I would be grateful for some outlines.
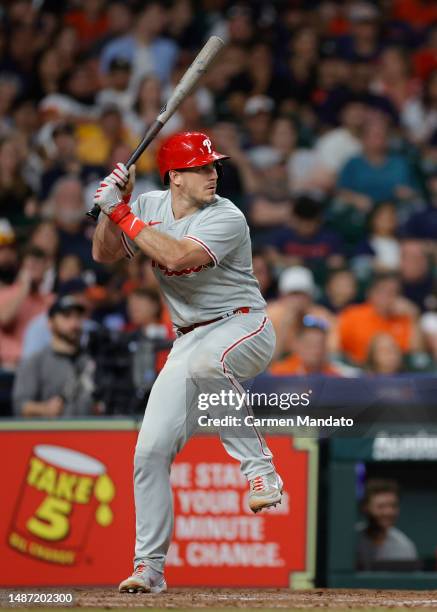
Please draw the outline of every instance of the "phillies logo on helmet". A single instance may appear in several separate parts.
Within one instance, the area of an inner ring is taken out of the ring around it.
[[[210,139],[208,138],[206,138],[203,142],[202,144],[208,149],[208,153],[211,154],[212,152],[212,144]]]
[[[221,160],[230,158],[227,156],[215,151],[211,140],[205,133],[197,132],[183,132],[174,135],[167,139],[162,145],[158,153],[158,167],[162,181],[166,182],[169,170],[175,170],[199,167]]]

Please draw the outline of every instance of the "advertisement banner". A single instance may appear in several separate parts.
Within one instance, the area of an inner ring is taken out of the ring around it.
[[[0,459],[3,467],[2,498],[0,509],[0,556],[2,560],[2,586],[95,585],[116,584],[132,570],[135,530],[132,476],[132,466],[136,435],[136,431],[0,431]],[[254,515],[247,506],[248,487],[237,462],[226,454],[217,436],[203,435],[192,439],[176,459],[171,475],[175,510],[175,531],[168,558],[166,577],[171,586],[288,586],[291,581],[302,586],[311,581],[314,565],[316,488],[317,484],[316,447],[295,448],[297,442],[286,436],[266,436],[275,458],[275,464],[285,483],[282,505]]]

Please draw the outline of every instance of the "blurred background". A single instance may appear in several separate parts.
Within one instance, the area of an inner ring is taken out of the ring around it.
[[[97,184],[120,160],[125,162],[206,39],[216,33],[228,43],[220,58],[138,162],[135,194],[161,187],[154,156],[162,138],[181,130],[206,130],[218,150],[232,158],[224,164],[218,192],[234,201],[247,217],[253,242],[253,265],[277,335],[277,346],[269,377],[311,376],[386,381],[387,397],[415,400],[410,391],[424,382],[432,391],[437,361],[436,237],[437,233],[437,3],[425,0],[339,1],[330,0],[230,2],[226,0],[184,0],[139,2],[127,0],[11,0],[0,2],[0,414],[4,417],[71,417],[142,414],[151,385],[164,364],[174,336],[168,312],[158,292],[150,261],[143,255],[109,267],[96,264],[90,255],[94,226],[85,216]],[[399,482],[421,490],[410,495],[408,508],[433,508],[426,472],[397,469],[374,470],[372,451],[320,449],[348,463],[349,488],[342,490],[342,467],[319,485],[339,489],[330,506],[340,538],[347,496],[352,526],[358,506],[369,519],[368,534],[376,540],[394,526],[399,513]],[[418,558],[413,543],[390,531],[389,551],[411,571]],[[428,569],[434,568],[434,544],[417,525],[412,527]],[[372,566],[371,542],[362,540],[357,563],[362,570]],[[355,564],[355,548],[332,557],[333,566],[349,555],[349,567]],[[407,452],[395,456],[401,460],[419,456]],[[403,513],[404,524],[411,527],[409,510]],[[396,384],[399,380],[411,380],[411,387]],[[435,459],[432,449],[423,459]]]
[[[99,376],[89,375],[93,397],[81,413],[141,412],[144,397],[165,359],[173,334],[166,307],[160,303],[150,263],[144,255],[109,268],[95,263],[90,255],[93,226],[84,216],[98,181],[131,152],[208,36],[216,33],[228,43],[219,60],[164,128],[160,139],[178,130],[203,130],[210,134],[217,149],[231,156],[225,167],[218,192],[234,201],[247,216],[253,241],[255,270],[279,339],[271,372],[277,376],[319,374],[331,376],[394,375],[435,372],[437,353],[437,299],[435,291],[437,216],[437,8],[431,1],[395,0],[379,2],[289,1],[240,3],[217,0],[150,2],[90,0],[50,1],[17,0],[0,3],[0,353],[2,414],[50,415],[66,413],[62,401],[22,411],[27,396],[11,401],[13,379],[23,360],[28,364],[24,377],[34,376],[35,356],[53,341],[53,327],[71,324],[75,351],[86,352]],[[138,161],[136,194],[160,187],[155,159],[159,138]],[[69,294],[84,307],[47,317],[50,305]],[[143,345],[141,364],[134,360],[138,341]],[[64,387],[49,392],[67,401]]]

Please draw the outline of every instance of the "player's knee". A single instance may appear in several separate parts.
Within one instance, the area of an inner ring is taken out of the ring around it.
[[[223,374],[222,365],[218,357],[218,356],[211,351],[203,350],[199,350],[196,355],[190,358],[190,362],[188,368],[189,377],[194,380],[202,379],[215,378]]]
[[[145,448],[137,446],[134,457],[134,475],[137,476],[145,471],[149,473],[152,472],[159,472],[162,470],[168,471],[172,462],[172,455],[170,450],[158,448]]]
[[[166,444],[164,440],[155,438],[155,436],[145,436],[140,439],[139,437],[135,450],[134,463],[140,462],[142,465],[144,462],[151,463],[166,463],[171,460],[171,456],[172,452],[170,444]]]

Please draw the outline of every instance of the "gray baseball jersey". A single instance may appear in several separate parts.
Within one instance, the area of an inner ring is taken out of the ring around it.
[[[196,322],[210,320],[240,307],[248,306],[255,310],[264,310],[265,302],[260,292],[258,283],[252,271],[252,256],[249,229],[245,218],[241,211],[228,199],[218,196],[213,203],[200,208],[191,215],[175,221],[171,204],[171,192],[167,191],[154,191],[140,195],[131,207],[134,214],[145,222],[153,222],[156,230],[178,239],[186,238],[202,246],[212,259],[210,264],[177,271],[170,271],[163,265],[153,262],[154,271],[169,307],[173,323],[178,327],[184,327]],[[132,257],[139,248],[123,234],[122,242],[128,256]]]
[[[156,230],[178,239],[186,238],[202,246],[210,254],[211,264],[178,271],[171,271],[154,262],[154,271],[169,305],[173,322],[178,328],[217,318],[241,307],[250,307],[250,312],[236,314],[197,328],[176,339],[166,363],[153,385],[136,446],[134,465],[134,487],[136,511],[136,539],[134,565],[146,564],[160,573],[163,569],[173,530],[173,509],[169,470],[173,459],[196,429],[191,417],[196,417],[196,399],[199,392],[210,392],[209,382],[216,388],[245,394],[240,382],[253,378],[266,368],[272,357],[275,341],[273,327],[264,312],[265,303],[253,274],[250,236],[245,218],[230,200],[217,196],[214,202],[195,211],[192,215],[176,220],[173,216],[170,191],[155,191],[141,195],[132,206],[132,211],[145,222],[153,222]],[[273,472],[272,454],[254,426],[242,436],[235,436],[221,428],[220,435],[227,453],[239,461],[243,472],[249,480]],[[122,240],[128,256],[133,256],[138,247],[123,234]]]

